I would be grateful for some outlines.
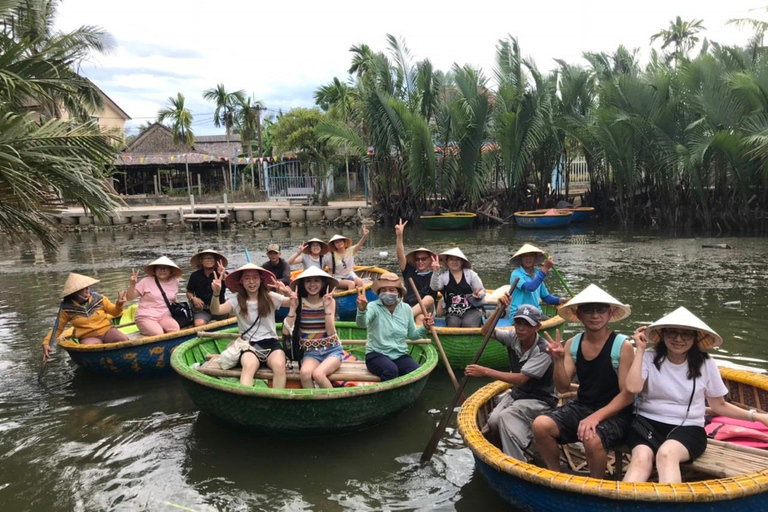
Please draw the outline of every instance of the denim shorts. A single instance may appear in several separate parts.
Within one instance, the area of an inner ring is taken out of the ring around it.
[[[331,357],[335,357],[341,361],[343,360],[343,349],[341,345],[337,345],[319,350],[309,350],[304,352],[303,360],[309,358],[310,358],[322,363],[326,358]]]

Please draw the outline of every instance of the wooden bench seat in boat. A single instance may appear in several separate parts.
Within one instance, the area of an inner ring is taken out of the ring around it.
[[[367,370],[364,361],[344,361],[339,369],[328,377],[332,381],[349,381],[372,382],[380,382],[380,378]],[[205,364],[197,368],[197,371],[206,375],[218,377],[234,377],[239,378],[241,373],[241,368],[234,368],[229,370],[225,370],[221,368],[218,362],[218,355],[212,355]],[[256,373],[255,378],[259,379],[272,380],[273,376],[273,372],[262,365]],[[292,380],[296,381],[300,380],[300,372],[297,364],[294,369],[286,368],[286,374],[287,380]]]

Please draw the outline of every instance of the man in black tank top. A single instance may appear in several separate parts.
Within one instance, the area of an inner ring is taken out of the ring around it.
[[[627,317],[632,310],[592,284],[559,309],[559,315],[569,321],[580,321],[584,327],[584,332],[562,344],[557,331],[555,341],[547,334],[549,341],[548,349],[554,364],[554,380],[557,390],[562,393],[569,390],[574,375],[580,383],[577,397],[551,413],[537,417],[533,425],[535,443],[550,470],[560,471],[559,445],[580,441],[584,444],[590,475],[595,478],[604,478],[607,464],[607,449],[623,442],[629,423],[634,396],[623,388],[634,354],[633,346],[623,337],[618,339],[607,324]],[[618,368],[615,368],[612,352],[619,354]],[[620,350],[613,351],[613,342],[621,343]]]
[[[531,426],[536,417],[552,410],[558,401],[554,388],[552,359],[547,352],[547,343],[538,333],[541,326],[541,313],[537,307],[529,305],[520,305],[513,316],[514,330],[496,329],[493,337],[506,346],[509,352],[511,372],[502,372],[478,365],[468,365],[465,370],[466,375],[476,377],[488,377],[514,385],[509,393],[504,394],[488,418],[489,436],[495,444],[500,441],[503,452],[517,460],[528,461],[525,452],[533,438]],[[505,295],[500,298],[497,307],[507,307],[510,302],[510,295]]]

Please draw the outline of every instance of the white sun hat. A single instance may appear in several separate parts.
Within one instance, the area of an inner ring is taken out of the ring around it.
[[[192,268],[196,268],[201,265],[200,260],[203,256],[208,254],[213,255],[215,259],[220,260],[223,266],[226,267],[228,264],[228,259],[222,254],[218,252],[213,249],[207,249],[197,253],[191,257],[190,261],[190,265]]]
[[[417,253],[422,252],[427,252],[431,258],[438,255],[433,251],[424,247],[420,247],[410,252],[405,255],[406,260],[411,266],[416,267],[416,262],[415,258]]]
[[[324,271],[314,266],[305,270],[298,275],[294,279],[290,284],[291,290],[295,290],[301,280],[314,277],[322,278],[327,286],[328,286],[332,289],[338,287],[338,281]]]
[[[63,298],[76,292],[100,282],[99,280],[83,275],[75,273],[70,273],[65,283],[60,296]]]
[[[302,252],[307,255],[311,254],[311,243],[317,243],[321,246],[320,254],[321,256],[325,254],[330,250],[327,243],[323,241],[318,238],[313,238],[308,240],[304,243],[306,246]]]
[[[464,262],[464,268],[471,268],[471,263],[463,253],[458,247],[440,253],[439,258],[441,263],[446,264],[445,262],[447,257],[450,256],[456,257],[462,259]]]
[[[519,266],[523,265],[521,259],[523,255],[528,254],[536,254],[536,265],[541,264],[545,258],[544,253],[545,252],[535,246],[525,243],[511,258],[509,263]]]
[[[629,305],[622,303],[594,284],[590,284],[589,286],[566,303],[558,308],[558,315],[567,321],[572,322],[579,322],[576,312],[579,305],[590,304],[607,304],[614,307],[614,311],[609,322],[614,322],[619,321],[627,317],[631,314],[631,309]]]
[[[331,238],[327,244],[328,244],[330,250],[332,251],[334,246],[334,242],[338,240],[344,240],[345,242],[345,248],[349,248],[352,244],[352,240],[349,238],[342,235],[336,234]]]
[[[661,339],[662,329],[669,328],[687,329],[697,331],[697,341],[698,345],[701,350],[707,350],[721,346],[723,342],[723,338],[719,335],[706,324],[684,307],[680,307],[658,320],[649,326],[646,331],[646,336],[649,341],[655,344],[659,343]]]
[[[148,264],[144,269],[146,274],[150,276],[154,276],[154,267],[159,266],[165,266],[169,267],[173,269],[173,276],[177,278],[181,277],[182,273],[181,269],[171,260],[167,257],[163,256]]]

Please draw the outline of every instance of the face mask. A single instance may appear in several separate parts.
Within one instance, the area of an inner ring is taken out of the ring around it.
[[[398,299],[398,294],[394,293],[383,293],[378,297],[385,306],[391,306],[397,303]]]

